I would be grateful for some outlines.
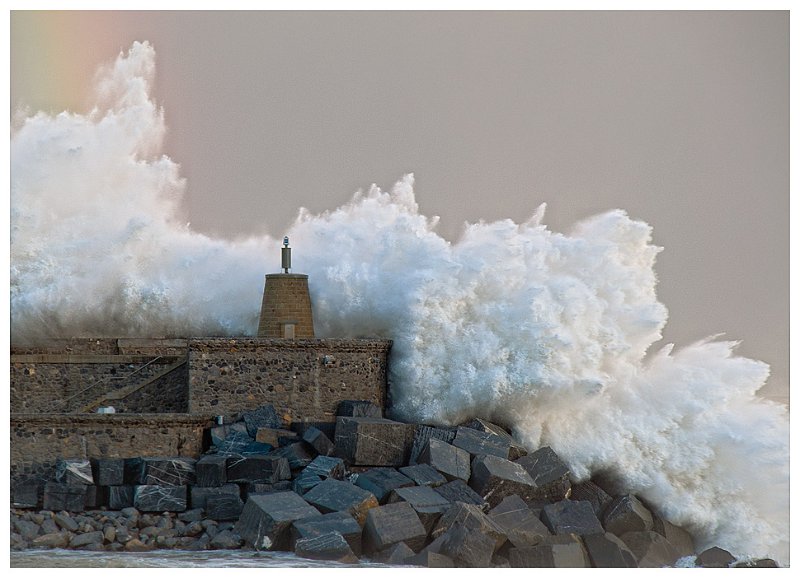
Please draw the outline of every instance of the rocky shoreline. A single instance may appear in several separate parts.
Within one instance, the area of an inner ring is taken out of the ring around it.
[[[269,405],[240,415],[209,430],[209,450],[199,458],[95,458],[88,460],[60,460],[54,479],[39,487],[12,488],[10,549],[58,548],[115,552],[144,552],[161,549],[196,551],[248,549],[288,551],[307,559],[357,563],[361,558],[388,564],[433,567],[652,567],[687,565],[710,567],[778,567],[769,559],[741,561],[718,547],[696,552],[690,533],[662,519],[635,495],[617,492],[608,480],[595,479],[576,484],[570,480],[569,469],[548,446],[531,451],[519,445],[501,426],[478,419],[450,428],[396,422],[382,417],[380,409],[369,402],[350,401],[341,403],[335,427],[303,425],[289,429]]]

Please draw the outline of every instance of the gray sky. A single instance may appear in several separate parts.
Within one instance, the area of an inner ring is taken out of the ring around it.
[[[156,99],[164,108],[168,130],[165,153],[179,163],[187,180],[186,217],[194,230],[227,237],[268,232],[279,237],[302,205],[315,212],[334,208],[374,182],[386,190],[406,172],[415,172],[417,199],[424,214],[441,216],[440,233],[455,241],[464,220],[526,219],[542,201],[548,204],[545,224],[564,233],[577,219],[618,207],[654,226],[654,243],[665,247],[657,261],[659,299],[671,310],[664,341],[683,345],[719,331],[742,343],[739,353],[771,364],[770,394],[787,396],[789,346],[789,12],[744,12],[113,12],[11,13],[11,105],[36,109],[86,111],[93,72],[136,40],[150,40],[157,52]]]

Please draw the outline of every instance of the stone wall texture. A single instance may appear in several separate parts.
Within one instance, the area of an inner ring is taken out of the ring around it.
[[[299,274],[270,274],[266,276],[259,324],[257,333],[258,337],[275,338],[284,338],[284,325],[290,323],[294,325],[294,338],[301,339],[315,338],[311,304],[308,286],[308,276]]]

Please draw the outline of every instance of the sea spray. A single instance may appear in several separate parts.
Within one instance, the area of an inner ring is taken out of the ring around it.
[[[651,228],[617,210],[582,221],[565,235],[544,226],[544,204],[523,224],[508,220],[466,225],[461,238],[452,244],[436,233],[437,219],[419,214],[410,174],[386,192],[374,186],[342,207],[317,215],[302,210],[288,233],[295,248],[294,270],[308,274],[318,336],[393,338],[390,368],[392,415],[400,419],[452,424],[476,415],[506,424],[528,446],[550,445],[568,462],[577,480],[602,472],[651,503],[664,517],[693,531],[699,547],[719,545],[741,555],[770,556],[788,563],[788,417],[784,407],[755,397],[769,375],[766,364],[733,355],[735,343],[711,339],[673,351],[672,345],[650,353],[667,320],[667,309],[656,299],[654,265],[659,249],[651,244]],[[238,241],[215,239],[194,232],[180,220],[180,201],[186,187],[176,163],[161,154],[165,117],[149,95],[156,54],[148,43],[136,43],[98,77],[97,107],[87,114],[36,115],[23,120],[11,133],[11,329],[14,342],[68,336],[252,335],[256,329],[264,273],[277,272],[277,240],[267,236]]]

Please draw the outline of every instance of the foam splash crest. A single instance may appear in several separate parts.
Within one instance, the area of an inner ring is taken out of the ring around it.
[[[659,249],[651,244],[651,227],[616,210],[578,223],[567,235],[546,229],[542,204],[524,224],[509,220],[469,224],[455,244],[436,234],[437,219],[420,215],[413,191],[413,175],[407,175],[387,193],[374,186],[342,207],[317,215],[302,210],[288,232],[295,248],[294,270],[308,274],[318,336],[393,338],[390,371],[393,416],[407,420],[453,424],[475,415],[505,424],[528,446],[551,445],[567,462],[578,480],[604,471],[654,506],[666,519],[693,530],[699,548],[716,544],[740,555],[767,556],[788,563],[788,416],[785,407],[755,397],[769,375],[766,364],[734,356],[735,343],[711,339],[673,351],[671,345],[648,357],[667,320],[667,309],[657,300],[653,266]],[[149,96],[155,55],[148,43],[136,43],[98,78],[98,106],[88,114],[32,115],[13,131],[11,143],[11,323],[14,342],[68,336],[251,335],[256,331],[264,273],[277,272],[278,240],[267,236],[240,241],[216,240],[192,231],[178,219],[185,186],[177,164],[161,154],[164,116]]]

